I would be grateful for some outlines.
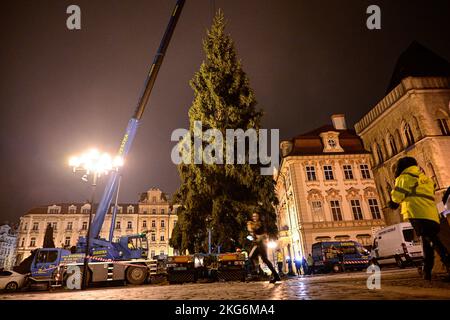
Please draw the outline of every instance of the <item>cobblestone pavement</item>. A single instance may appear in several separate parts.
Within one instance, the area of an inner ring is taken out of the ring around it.
[[[270,284],[266,282],[240,282],[204,283],[173,285],[152,285],[93,288],[85,291],[79,291],[57,290],[53,292],[23,292],[11,294],[0,294],[0,300],[29,300],[33,299],[58,300],[122,300],[133,299],[137,300],[170,299],[184,300],[195,299],[203,300],[210,299],[218,300],[237,299],[247,300],[262,299],[286,299],[290,300],[307,299],[343,300],[352,299],[374,300],[389,299],[450,299],[450,283],[443,282],[438,279],[428,282],[421,279],[416,269],[391,269],[382,271],[381,278],[381,289],[369,290],[366,285],[368,274],[361,272],[340,274],[320,275],[290,278],[276,284]]]

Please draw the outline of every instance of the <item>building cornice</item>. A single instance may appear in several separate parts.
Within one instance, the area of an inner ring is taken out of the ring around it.
[[[391,91],[373,108],[355,124],[356,133],[359,135],[363,134],[375,124],[376,120],[387,110],[393,106],[404,97],[417,90],[450,90],[450,77],[408,77],[400,81],[402,82]]]

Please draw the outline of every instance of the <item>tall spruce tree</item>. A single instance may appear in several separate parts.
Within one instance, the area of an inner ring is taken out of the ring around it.
[[[173,199],[181,205],[178,214],[179,218],[170,241],[173,247],[183,252],[187,249],[191,252],[207,252],[208,228],[212,229],[212,244],[221,246],[224,252],[248,245],[246,223],[254,211],[259,212],[266,230],[273,237],[277,232],[274,205],[277,201],[274,191],[274,183],[271,176],[260,175],[261,164],[197,164],[192,163],[178,165],[181,184]],[[203,131],[210,129],[219,129],[225,139],[227,129],[260,129],[262,112],[256,109],[256,100],[248,79],[237,56],[232,39],[225,31],[226,24],[223,13],[219,10],[214,19],[212,26],[203,42],[206,59],[195,74],[190,84],[194,91],[194,99],[189,111],[192,154],[193,148],[194,121],[201,121]],[[246,159],[248,159],[248,148],[246,148]],[[223,156],[226,154],[224,142]]]

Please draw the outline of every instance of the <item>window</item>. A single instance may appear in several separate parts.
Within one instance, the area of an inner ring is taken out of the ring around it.
[[[324,221],[323,207],[321,201],[312,201],[311,204],[313,216],[313,219],[318,222],[320,222]]]
[[[353,180],[354,178],[353,174],[352,167],[351,165],[344,165],[343,167],[345,179],[348,180]]]
[[[151,241],[154,241],[152,242],[156,241],[156,236],[153,232],[151,235]]]
[[[391,134],[389,137],[389,143],[391,150],[392,154],[391,154],[392,156],[397,154],[398,152],[398,151],[395,141],[394,137]]]
[[[52,225],[53,230],[56,231],[57,229],[57,222],[53,222]]]
[[[151,254],[152,259],[155,255],[155,250],[152,250],[151,253]]]
[[[25,223],[23,229],[23,230],[27,230],[28,226],[28,223]]]
[[[339,201],[337,200],[331,200],[330,202],[331,212],[332,210],[333,220],[336,221],[342,221],[342,215]]]
[[[165,220],[161,220],[160,226],[163,228],[165,227]]]
[[[161,250],[160,253],[160,255],[165,255],[165,254],[164,250]]]
[[[156,220],[152,220],[151,223],[151,227],[154,228],[156,227]]]
[[[382,163],[384,160],[383,154],[381,148],[379,144],[377,144],[376,147],[377,155],[378,159],[378,163]]]
[[[363,220],[363,216],[359,200],[351,200],[351,205],[353,216],[355,220]]]
[[[372,199],[368,199],[369,206],[371,213],[373,219],[381,219],[381,216],[378,204],[377,199],[373,198]]]
[[[165,214],[165,210],[163,209],[161,209],[161,214]]]
[[[410,127],[409,124],[405,124],[404,129],[404,133],[406,140],[407,144],[407,148],[408,147],[415,143],[414,137],[413,135]]]
[[[325,180],[334,180],[334,177],[332,167],[331,165],[326,165],[322,168],[324,169],[324,174]]]
[[[316,176],[315,167],[313,166],[306,166],[306,170],[307,180],[310,181],[315,181],[317,180]]]
[[[336,141],[333,139],[328,139],[328,144],[330,148],[335,148],[337,145]]]
[[[132,229],[132,221],[128,221],[127,224],[127,229]]]
[[[142,226],[143,228],[147,228],[147,221],[145,220],[143,220]]]
[[[445,119],[438,119],[438,124],[441,131],[442,135],[447,136],[449,136],[450,135],[450,131],[447,120]]]
[[[83,221],[82,224],[82,230],[87,230],[87,221]]]
[[[28,246],[32,247],[35,247],[36,245],[36,238],[34,237],[33,236],[30,240],[30,245]]]
[[[38,231],[39,229],[39,223],[36,222],[34,223],[33,224],[32,230],[34,231]]]
[[[85,214],[89,214],[90,210],[90,208],[86,208],[86,207],[82,209],[82,213]]]
[[[165,240],[164,234],[161,234],[160,237],[160,241],[165,241],[164,238]]]
[[[67,230],[72,230],[73,223],[72,222],[68,222],[67,225],[66,231]]]
[[[65,240],[64,245],[68,247],[70,246],[70,244],[71,238],[69,237],[65,237]]]
[[[116,229],[121,229],[121,223],[122,222],[118,221],[116,223]]]
[[[76,213],[76,207],[75,206],[71,206],[71,208],[70,206],[68,211],[71,215],[72,214]]]
[[[22,238],[21,243],[21,247],[24,247],[25,243],[25,238]]]
[[[361,175],[363,179],[370,179],[371,177],[368,165],[366,164],[361,164],[360,167]]]
[[[152,214],[156,214],[156,209],[152,209]]]
[[[131,214],[134,213],[134,207],[133,206],[129,206],[127,209],[127,213]]]

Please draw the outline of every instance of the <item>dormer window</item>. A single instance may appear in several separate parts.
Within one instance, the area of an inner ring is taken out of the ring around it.
[[[90,208],[91,208],[90,204],[86,204],[82,206],[81,209],[81,213],[85,214],[89,214],[90,212]]]
[[[344,151],[340,145],[339,140],[339,132],[330,131],[328,132],[324,132],[320,134],[324,147],[323,152],[344,152]]]
[[[70,214],[75,214],[76,212],[76,207],[75,205],[71,205],[70,207],[69,205],[68,212]]]
[[[127,213],[129,214],[133,214],[134,212],[134,207],[131,205],[127,207]]]
[[[335,139],[328,139],[328,143],[329,147],[334,149],[335,147],[336,149],[337,144]]]
[[[60,206],[52,205],[54,206],[49,206],[48,209],[48,213],[53,214],[59,214],[61,210],[61,207]]]

